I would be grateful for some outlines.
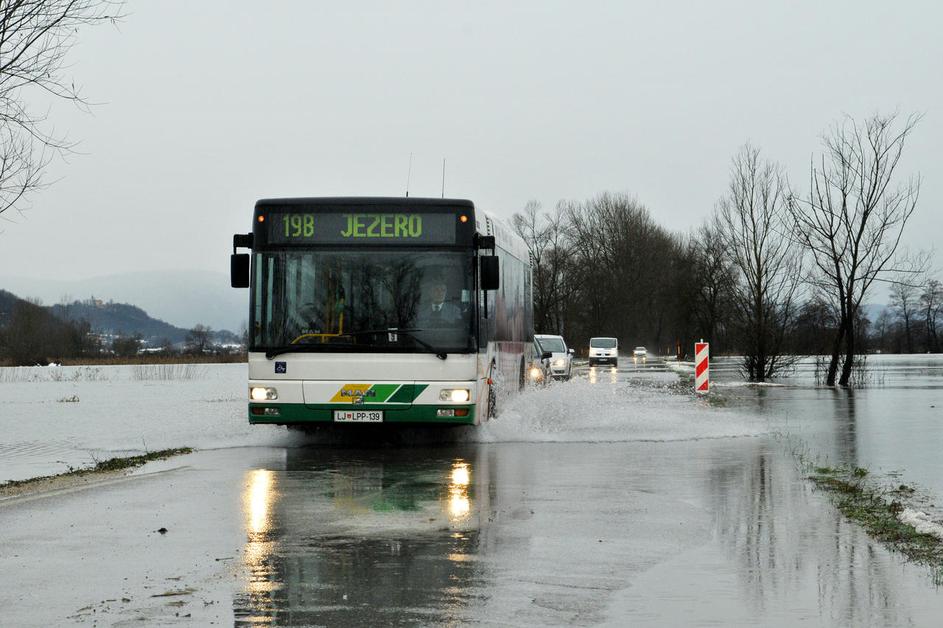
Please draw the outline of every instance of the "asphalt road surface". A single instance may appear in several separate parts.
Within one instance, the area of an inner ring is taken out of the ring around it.
[[[943,600],[929,573],[868,539],[802,478],[791,455],[768,433],[744,435],[632,440],[568,438],[559,442],[471,442],[466,435],[449,442],[413,446],[378,444],[363,446],[359,438],[307,439],[287,447],[226,447],[150,464],[131,475],[0,501],[0,624],[5,626],[98,625],[391,625],[412,624],[706,626],[939,626]],[[624,360],[618,370],[581,367],[578,381],[605,390],[607,386],[659,387],[672,378],[655,359],[641,366]],[[597,425],[598,407],[587,404],[586,414],[572,413],[565,418],[574,425]],[[611,423],[634,412],[630,403],[605,419]]]

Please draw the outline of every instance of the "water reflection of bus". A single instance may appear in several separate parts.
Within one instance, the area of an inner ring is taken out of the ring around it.
[[[307,425],[330,423],[393,423],[476,424],[494,416],[500,395],[524,386],[526,348],[533,340],[531,270],[525,245],[510,229],[466,200],[398,198],[265,199],[256,203],[252,234],[234,236],[234,246],[252,248],[252,254],[233,254],[233,286],[250,288],[249,379],[249,422]]]
[[[490,512],[489,469],[480,449],[464,448],[369,451],[298,448],[288,450],[284,470],[255,469],[247,473],[244,498],[247,541],[242,556],[249,577],[244,590],[233,599],[237,621],[252,625],[259,623],[317,625],[443,623],[460,621],[471,593],[482,581],[481,564],[477,557],[480,540]]]

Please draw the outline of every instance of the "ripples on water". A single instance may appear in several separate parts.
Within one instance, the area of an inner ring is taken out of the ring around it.
[[[807,367],[778,387],[729,386],[720,393],[736,402],[718,409],[670,385],[671,376],[600,368],[570,382],[531,390],[504,402],[501,418],[478,429],[447,431],[466,443],[454,448],[380,448],[353,455],[350,449],[305,446],[325,442],[271,426],[248,426],[245,417],[245,365],[217,365],[190,379],[136,380],[131,369],[106,369],[102,379],[58,377],[1,382],[3,432],[0,436],[0,482],[12,472],[34,475],[62,471],[65,459],[88,463],[90,455],[187,445],[205,449],[261,445],[276,446],[281,462],[259,460],[246,474],[244,562],[251,576],[245,591],[232,602],[237,620],[305,617],[376,620],[375,609],[393,609],[393,616],[414,623],[439,623],[470,618],[491,621],[543,618],[549,625],[575,616],[620,625],[629,619],[676,618],[679,625],[694,618],[724,626],[742,614],[742,625],[758,625],[757,617],[792,626],[811,619],[822,625],[904,625],[929,613],[908,610],[926,598],[922,581],[903,576],[897,559],[870,545],[859,528],[846,522],[796,474],[793,460],[761,438],[737,439],[777,431],[803,438],[830,462],[903,469],[908,478],[940,476],[937,453],[943,416],[939,390],[943,359],[873,358],[871,364],[886,371],[883,386],[853,391],[816,388]],[[653,547],[694,547],[673,563],[669,554],[653,556]],[[622,528],[651,521],[643,546]],[[722,382],[734,382],[734,369],[720,360],[713,373]],[[359,598],[336,600],[348,586]],[[681,442],[652,447],[630,441]],[[81,400],[72,404],[57,401],[72,394]],[[617,605],[609,616],[604,609],[614,597]],[[273,455],[263,448],[246,457]],[[452,518],[469,528],[453,529]],[[536,445],[478,445],[493,442]],[[600,448],[593,443],[624,443]]]
[[[415,430],[405,436],[422,441],[455,440],[466,442],[599,442],[672,441],[754,436],[772,431],[803,435],[823,447],[822,455],[835,462],[917,469],[918,481],[933,486],[938,482],[937,449],[943,423],[943,356],[869,356],[868,367],[882,385],[849,392],[814,386],[814,360],[799,363],[793,376],[778,381],[785,386],[760,388],[737,386],[736,360],[715,358],[711,369],[720,394],[739,400],[734,408],[714,408],[671,385],[675,377],[658,369],[596,368],[571,381],[534,389],[504,401],[499,419],[478,428],[442,431]],[[23,478],[23,473],[40,474],[61,472],[65,465],[86,466],[95,458],[183,445],[206,449],[237,446],[291,446],[345,442],[337,437],[305,436],[274,426],[248,426],[241,394],[246,384],[246,365],[233,363],[149,375],[133,367],[0,368],[4,431],[0,436],[0,481]],[[76,397],[79,402],[63,403],[61,399]]]

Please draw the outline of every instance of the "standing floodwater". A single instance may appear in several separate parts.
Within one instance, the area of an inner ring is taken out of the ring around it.
[[[943,496],[943,475],[940,464],[940,449],[943,444],[943,355],[870,355],[859,387],[847,389],[816,386],[814,361],[810,360],[800,364],[794,376],[780,380],[781,386],[746,387],[731,381],[730,371],[714,369],[722,373],[718,392],[733,399],[746,410],[767,418],[771,429],[799,438],[810,454],[829,464],[865,468],[878,473],[892,472],[938,496]]]
[[[363,444],[351,437],[307,436],[276,427],[245,425],[244,366],[209,366],[159,375],[126,367],[51,376],[5,376],[0,391],[17,401],[3,406],[16,420],[0,439],[3,479],[82,460],[173,446],[197,446],[200,452],[151,466],[125,480],[40,499],[0,499],[0,524],[5,529],[0,571],[18,576],[0,590],[0,602],[11,625],[48,625],[74,621],[162,623],[187,615],[193,623],[307,625],[487,623],[553,625],[934,626],[943,612],[943,596],[933,584],[932,574],[869,539],[806,480],[792,452],[796,446],[830,460],[897,469],[903,478],[933,490],[931,447],[940,381],[938,362],[922,357],[907,363],[890,358],[882,385],[851,393],[817,388],[801,375],[784,386],[746,387],[721,374],[717,393],[727,400],[723,408],[696,398],[659,360],[582,369],[573,381],[530,390],[508,403],[499,419],[478,429],[460,429],[418,445]],[[894,416],[905,416],[930,444],[908,433],[894,440]]]

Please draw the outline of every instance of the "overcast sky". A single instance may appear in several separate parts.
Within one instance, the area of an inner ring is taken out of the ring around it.
[[[472,2],[270,2],[130,0],[122,24],[82,30],[67,71],[97,105],[91,115],[60,105],[50,110],[56,129],[81,142],[80,153],[51,166],[52,186],[33,196],[31,209],[21,218],[8,211],[0,225],[0,272],[43,278],[84,278],[127,270],[200,269],[227,272],[232,233],[248,231],[255,199],[276,196],[403,195],[410,153],[414,153],[410,196],[440,196],[442,157],[447,159],[446,196],[466,198],[507,218],[532,198],[551,208],[560,199],[582,200],[604,191],[631,193],[649,207],[659,224],[683,232],[702,222],[726,188],[730,157],[748,140],[785,165],[794,185],[803,190],[823,130],[845,113],[860,117],[876,112],[925,113],[907,148],[901,172],[923,175],[922,196],[906,238],[912,248],[930,248],[943,232],[943,117],[941,76],[943,7],[935,2]]]

